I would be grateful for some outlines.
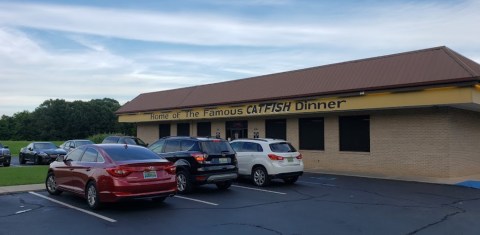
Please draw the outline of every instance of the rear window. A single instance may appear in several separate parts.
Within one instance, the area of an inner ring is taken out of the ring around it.
[[[124,145],[118,145],[122,147],[110,148],[106,148],[104,149],[107,154],[115,161],[139,160],[157,159],[161,158],[159,156],[150,150],[142,147],[136,148],[129,146],[125,149]]]
[[[272,152],[282,153],[291,152],[296,152],[296,149],[290,144],[286,142],[281,142],[283,143],[274,143],[269,145]]]
[[[213,140],[215,141],[202,141],[201,144],[203,151],[208,154],[219,154],[227,152],[229,153],[233,152],[233,150],[229,142],[225,141],[219,141]]]

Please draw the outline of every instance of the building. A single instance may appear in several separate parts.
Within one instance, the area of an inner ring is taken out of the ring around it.
[[[307,170],[328,173],[433,182],[457,182],[467,179],[480,179],[480,65],[446,47],[438,47],[428,49],[328,65],[231,81],[157,92],[141,94],[117,110],[120,122],[132,122],[138,124],[137,135],[150,143],[160,137],[172,135],[217,136],[230,139],[264,137],[288,139],[302,153]]]

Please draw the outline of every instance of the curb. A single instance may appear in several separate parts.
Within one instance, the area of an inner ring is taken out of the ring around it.
[[[0,195],[7,194],[18,193],[32,191],[38,191],[45,190],[45,186],[42,182],[42,184],[21,185],[11,186],[4,186],[0,187]]]

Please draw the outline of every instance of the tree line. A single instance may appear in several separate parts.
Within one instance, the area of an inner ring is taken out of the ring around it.
[[[113,99],[107,98],[102,99],[94,99],[87,102],[83,101],[77,101],[69,102],[62,99],[51,99],[45,101],[32,112],[24,111],[16,113],[12,116],[3,115],[0,120],[0,139],[5,140],[54,140],[83,139],[97,134],[108,133],[121,133],[127,135],[135,135],[136,129],[135,124],[125,123],[119,123],[117,118],[114,112],[120,108],[119,102]]]

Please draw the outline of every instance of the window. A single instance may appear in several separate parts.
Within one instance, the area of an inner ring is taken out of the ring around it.
[[[198,122],[197,125],[197,136],[204,136],[206,137],[211,136],[211,123],[209,122]]]
[[[67,160],[75,161],[79,161],[83,153],[83,149],[75,149],[69,153],[66,157]]]
[[[199,149],[198,145],[197,143],[199,142],[192,140],[182,140],[181,143],[181,151],[198,151]]]
[[[316,117],[312,118],[299,118],[299,146],[301,150],[324,150],[324,117]]]
[[[83,155],[81,162],[96,162],[97,160],[98,153],[95,149],[89,148],[88,148]]]
[[[284,142],[282,143],[277,143],[271,144],[269,145],[272,152],[280,153],[295,152],[296,152],[296,150],[291,144]]]
[[[266,133],[265,134],[266,138],[269,138],[286,140],[286,119],[271,119],[269,120],[265,120],[265,129]]]
[[[243,146],[243,151],[246,152],[263,152],[263,149],[260,144],[257,143],[245,142]]]
[[[343,116],[339,117],[339,124],[340,146],[340,151],[347,151],[370,152],[370,119],[368,115],[364,115],[362,116]]]
[[[180,149],[181,140],[169,140],[168,142],[167,140],[165,147],[165,151],[166,153],[171,152],[173,152],[180,151],[181,147]]]
[[[165,140],[160,140],[156,142],[149,146],[149,150],[150,149],[156,153],[162,153],[163,145],[164,147]]]
[[[177,136],[190,136],[190,124],[188,123],[178,123],[177,126]]]
[[[232,140],[238,139],[241,138],[247,138],[248,136],[248,121],[227,121],[226,123],[225,121],[226,133],[226,138]]]
[[[159,127],[159,138],[170,136],[171,134],[170,124],[160,124]]]

